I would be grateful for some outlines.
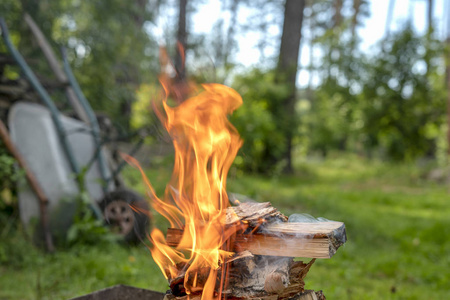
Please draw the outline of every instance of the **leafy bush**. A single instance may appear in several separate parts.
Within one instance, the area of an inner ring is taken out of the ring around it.
[[[9,153],[0,139],[0,227],[4,232],[7,229],[12,227],[12,222],[11,216],[17,208],[16,207],[15,194],[14,192],[16,183],[19,179],[23,177],[23,171],[15,167],[16,160]],[[2,233],[0,230],[0,234]]]
[[[0,140],[0,190],[9,189],[13,188],[18,179],[19,179],[23,176],[23,172],[15,168],[16,160],[9,153],[2,142]]]
[[[244,140],[243,146],[237,157],[235,164],[248,171],[257,172],[272,172],[277,166],[277,164],[282,158],[286,148],[285,139],[285,135],[280,125],[283,121],[283,110],[281,106],[280,101],[287,92],[284,86],[274,83],[274,73],[270,72],[265,72],[258,69],[254,69],[248,73],[237,77],[234,82],[234,88],[242,95],[244,103],[232,116],[231,120]]]
[[[351,94],[349,87],[339,85],[335,78],[328,78],[314,93],[314,98],[311,102],[311,107],[309,113],[305,115],[304,119],[307,126],[307,135],[310,142],[310,150],[318,151],[325,156],[329,151],[334,149],[345,150],[352,147],[358,137],[358,131],[362,125],[358,108],[357,97]]]

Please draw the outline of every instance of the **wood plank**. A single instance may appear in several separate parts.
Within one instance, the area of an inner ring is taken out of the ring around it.
[[[247,250],[255,255],[278,256],[296,257],[319,258],[331,258],[336,252],[339,247],[346,242],[345,224],[341,222],[318,222],[316,223],[283,223],[268,225],[259,233],[249,234],[236,234],[233,251],[240,252]],[[181,240],[183,231],[179,229],[169,228],[166,237],[166,241],[169,246],[176,247]]]

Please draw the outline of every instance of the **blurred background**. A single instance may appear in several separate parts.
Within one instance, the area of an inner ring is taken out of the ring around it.
[[[135,154],[158,193],[162,194],[170,176],[173,158],[169,139],[151,109],[151,103],[160,96],[159,74],[166,73],[177,82],[222,83],[234,88],[242,95],[244,104],[229,118],[245,141],[229,174],[228,190],[261,201],[269,201],[287,215],[300,212],[346,222],[349,241],[331,260],[322,260],[314,265],[306,282],[306,288],[321,290],[330,299],[444,299],[450,292],[450,213],[448,186],[450,181],[449,84],[450,3],[444,0],[221,0],[138,0],[134,1],[26,0],[1,0],[0,13],[8,27],[11,40],[43,82],[55,78],[23,17],[26,12],[35,20],[56,53],[61,45],[66,47],[68,61],[83,92],[108,136],[120,137],[111,152],[127,151],[136,143],[144,141],[141,150]],[[4,144],[0,144],[0,299],[67,299],[116,284],[126,284],[161,291],[167,290],[167,285],[144,245],[131,246],[119,243],[91,221],[75,221],[77,233],[58,246],[56,252],[50,255],[34,244],[21,224],[17,198],[17,182],[25,177]],[[0,42],[0,87],[19,81],[23,73],[18,67],[7,63],[7,47]],[[138,172],[126,166],[122,174],[127,185],[143,194],[146,190]],[[70,115],[71,111],[62,92],[50,87],[51,96],[59,110]],[[9,107],[21,97],[12,99],[0,88],[1,116],[6,123]],[[172,67],[161,70],[161,49],[167,51]],[[165,226],[164,220],[153,215],[155,225]]]

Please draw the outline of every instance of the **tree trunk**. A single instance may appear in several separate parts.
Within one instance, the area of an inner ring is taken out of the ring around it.
[[[334,3],[334,15],[333,20],[334,22],[333,27],[335,28],[340,26],[342,22],[342,15],[341,11],[343,6],[343,0],[335,0]]]
[[[282,108],[283,114],[276,117],[285,119],[276,121],[282,124],[281,128],[284,132],[286,137],[286,148],[284,156],[287,162],[285,172],[290,173],[293,171],[292,164],[292,142],[294,131],[296,127],[295,112],[296,84],[297,73],[303,18],[303,13],[305,6],[305,0],[286,0],[285,5],[284,20],[277,71],[279,82],[283,83],[287,86],[289,93],[282,101]]]
[[[225,49],[224,58],[224,65],[226,69],[228,67],[229,57],[232,53],[235,47],[235,44],[234,35],[237,24],[237,16],[239,0],[232,0],[230,10],[231,17],[227,32]]]
[[[394,9],[395,5],[395,0],[390,0],[387,14],[386,21],[385,30],[385,34],[386,38],[389,36],[390,32],[390,26],[392,19]]]
[[[353,8],[354,12],[353,13],[351,25],[351,29],[352,39],[355,40],[356,38],[356,28],[358,24],[358,18],[360,10],[361,4],[361,0],[353,0]]]
[[[125,66],[127,75],[126,78],[126,83],[130,88],[130,92],[126,97],[121,99],[120,110],[123,117],[124,123],[127,133],[130,129],[130,123],[132,111],[132,105],[136,98],[132,95],[131,91],[138,89],[141,82],[140,74],[139,69],[137,65],[130,65],[126,64]],[[131,18],[135,26],[135,31],[137,32],[141,31],[146,20],[145,18],[146,2],[145,0],[137,0],[132,2],[134,7],[134,13],[131,14]],[[120,62],[118,65],[120,66]]]
[[[426,52],[424,59],[426,66],[426,74],[427,78],[430,73],[430,65],[431,67],[430,61],[432,58],[430,52],[430,47],[432,39],[433,31],[433,22],[432,18],[433,14],[433,0],[428,0],[427,15],[427,27],[428,25],[426,36],[427,41]]]
[[[427,20],[428,30],[428,35],[431,35],[433,31],[433,13],[434,1],[432,0],[428,0]]]
[[[175,68],[177,75],[175,80],[174,93],[173,95],[179,103],[186,99],[188,93],[186,81],[185,60],[185,55],[187,39],[186,18],[187,20],[187,4],[188,0],[179,0],[179,14],[177,36],[177,42],[175,64]]]
[[[448,51],[447,51],[446,70],[446,77],[447,99],[447,148],[448,146],[447,151],[448,155],[450,155],[450,59],[450,55]],[[447,36],[446,41],[447,49],[450,45],[450,23],[448,20],[447,25]],[[450,16],[450,12],[448,9],[446,13],[447,17],[447,21]]]
[[[316,37],[314,29],[315,29],[316,24],[315,19],[316,21],[316,14],[315,14],[313,9],[312,8],[312,1],[310,1],[306,4],[311,7],[312,12],[309,18],[309,30],[310,34],[309,47],[309,61],[308,68],[309,76],[307,90],[307,97],[309,101],[312,101],[313,97],[313,88],[312,88],[315,71],[314,54],[315,39]]]
[[[133,16],[134,21],[137,27],[138,28],[142,28],[146,20],[145,19],[145,13],[147,1],[145,0],[136,0],[136,7],[137,9]]]
[[[450,63],[448,62],[449,58],[447,58],[447,66],[446,70],[447,84],[447,148],[448,146],[447,151],[448,155],[450,155]],[[448,37],[446,42],[447,46],[447,48],[450,44],[450,37]]]
[[[187,0],[179,0],[179,14],[178,25],[177,38],[178,42],[177,53],[175,63],[176,70],[180,79],[184,79],[185,75],[184,68],[184,63],[186,44],[187,40],[186,21],[186,16]]]
[[[447,98],[447,152],[449,156],[450,154],[450,56],[448,53],[447,56],[446,68],[446,72]],[[448,48],[450,45],[450,34],[448,31],[446,42]]]

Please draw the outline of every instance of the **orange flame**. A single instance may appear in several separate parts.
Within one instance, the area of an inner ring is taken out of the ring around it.
[[[204,84],[202,90],[176,107],[170,107],[167,103],[167,97],[163,100],[162,107],[164,111],[156,110],[173,140],[175,155],[174,169],[170,183],[166,188],[164,200],[157,197],[150,183],[144,176],[153,208],[170,221],[172,227],[184,229],[181,241],[176,249],[167,246],[163,232],[154,228],[149,237],[154,246],[151,250],[152,256],[161,269],[166,278],[175,278],[180,275],[176,264],[184,263],[187,267],[184,278],[184,286],[188,294],[195,292],[199,276],[206,276],[198,271],[208,269],[207,278],[203,285],[202,299],[213,299],[218,270],[232,253],[223,248],[224,244],[236,231],[237,227],[225,227],[226,209],[229,205],[226,189],[226,176],[242,142],[236,130],[227,119],[227,115],[231,113],[242,104],[242,97],[231,88],[218,84]],[[142,170],[133,158],[127,157],[128,162]],[[163,85],[168,95],[168,87]]]

